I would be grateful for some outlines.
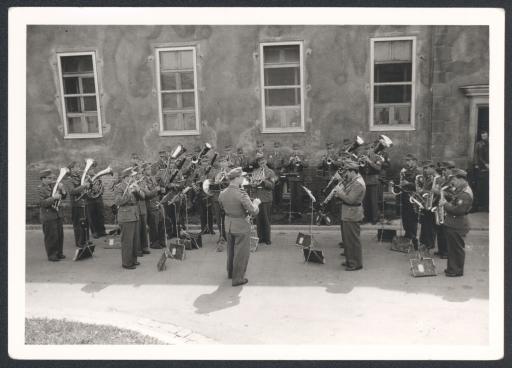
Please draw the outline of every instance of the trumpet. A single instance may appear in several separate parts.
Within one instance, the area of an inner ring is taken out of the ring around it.
[[[339,182],[342,178],[343,170],[341,169],[337,171],[336,172],[331,178],[326,187],[321,190],[321,193],[324,194],[326,193],[328,189],[332,184],[335,181]]]
[[[297,167],[301,166],[302,164],[302,160],[299,155],[295,155],[290,157],[290,162]]]
[[[65,167],[66,168],[61,168],[60,171],[59,175],[56,181],[52,191],[52,196],[54,196],[57,192],[59,185],[63,179],[63,178],[67,176],[70,172],[69,168]],[[61,201],[61,199],[60,199],[53,204],[53,208],[58,211]]]
[[[212,148],[211,144],[210,144],[206,142],[203,147],[199,155],[199,159],[200,159],[207,154],[210,149]]]
[[[341,191],[344,189],[345,183],[342,181],[340,181],[331,191],[321,204],[322,207],[327,205],[337,192]]]

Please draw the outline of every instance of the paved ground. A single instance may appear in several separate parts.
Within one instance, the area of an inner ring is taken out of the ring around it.
[[[149,334],[170,343],[277,344],[488,344],[488,231],[471,231],[467,239],[467,258],[464,278],[447,278],[442,274],[447,262],[436,258],[438,277],[414,278],[410,276],[408,254],[389,251],[389,243],[377,243],[375,230],[363,231],[364,257],[364,271],[350,272],[342,271],[338,243],[338,226],[314,232],[315,238],[326,255],[326,264],[304,264],[300,251],[293,244],[298,233],[295,229],[279,227],[273,231],[273,244],[251,255],[248,273],[249,285],[232,288],[225,274],[225,253],[215,252],[216,235],[204,236],[204,248],[188,252],[185,261],[168,260],[168,269],[157,273],[156,264],[161,252],[156,250],[140,259],[141,265],[135,270],[122,270],[120,251],[115,249],[103,249],[104,241],[98,239],[94,258],[73,263],[72,231],[65,229],[65,260],[53,263],[46,260],[41,230],[26,230],[26,316],[65,318],[86,322],[107,323]]]

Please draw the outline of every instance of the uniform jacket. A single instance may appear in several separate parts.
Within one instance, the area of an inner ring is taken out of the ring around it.
[[[144,189],[146,206],[147,210],[153,212],[159,210],[159,192],[156,187],[158,186],[155,176],[150,176],[145,178],[146,189]]]
[[[85,195],[79,201],[78,199],[82,194],[84,192],[85,188],[81,186],[81,175],[71,175],[68,181],[68,191],[70,195],[71,207],[85,207]]]
[[[63,217],[61,208],[60,206],[58,211],[52,207],[57,200],[52,197],[52,193],[53,187],[50,185],[47,186],[42,184],[37,187],[39,197],[40,213],[40,219],[41,223],[57,219]]]
[[[480,171],[485,171],[489,170],[485,167],[485,164],[489,164],[489,146],[488,142],[481,140],[475,144],[474,161],[474,165],[478,167]]]
[[[344,189],[336,194],[337,197],[342,200],[342,221],[347,221],[358,222],[362,220],[364,216],[364,210],[363,212],[362,202],[364,198],[366,190],[366,186],[364,181],[362,177],[358,174],[357,176],[346,185],[345,185]]]
[[[373,153],[370,153],[368,156],[370,160],[366,165],[363,170],[364,181],[366,185],[375,185],[379,183],[379,175],[381,171],[382,167],[383,161],[380,156]]]
[[[406,190],[411,191],[415,191],[416,189],[415,184],[415,180],[416,176],[421,174],[420,170],[417,166],[413,168],[404,168],[403,179],[404,180],[403,184],[403,188]]]
[[[137,204],[137,200],[134,194],[128,191],[123,195],[124,192],[128,184],[121,182],[114,188],[114,203],[119,207],[117,216],[118,222],[131,222],[139,220],[139,210]]]
[[[473,192],[467,183],[466,186],[454,192],[452,200],[444,205],[446,214],[444,222],[445,226],[456,230],[464,236],[469,230],[469,228],[466,214],[470,211],[473,201]]]
[[[255,188],[252,188],[252,197],[260,199],[262,203],[271,203],[273,199],[273,193],[274,185],[276,178],[274,171],[265,166],[264,171],[264,176],[265,178],[259,186]],[[254,171],[259,170],[258,168]]]
[[[259,210],[258,207],[253,205],[246,191],[234,185],[230,185],[219,194],[219,203],[224,210],[226,215],[225,220],[225,227],[227,232],[234,233],[250,233],[251,225],[247,218],[248,215],[254,216],[258,214]]]
[[[276,150],[268,152],[267,161],[270,168],[277,172],[281,170],[281,169],[284,165],[284,159],[285,159],[284,155],[281,151],[277,150]]]

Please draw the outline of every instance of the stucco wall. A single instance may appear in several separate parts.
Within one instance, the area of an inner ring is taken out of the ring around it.
[[[56,168],[73,159],[83,160],[87,155],[96,158],[101,168],[110,163],[114,168],[122,166],[132,152],[142,153],[147,159],[155,159],[160,147],[182,143],[189,147],[207,141],[221,149],[227,143],[253,150],[257,140],[264,141],[266,147],[272,147],[274,141],[279,140],[285,148],[298,142],[313,163],[321,157],[326,142],[331,141],[338,145],[346,138],[352,139],[356,134],[373,141],[379,134],[387,134],[395,143],[389,154],[395,171],[404,152],[416,153],[420,158],[455,157],[462,161],[468,143],[464,128],[467,117],[467,102],[458,89],[461,84],[488,83],[488,34],[479,27],[357,26],[29,26],[27,36],[27,170],[31,173],[45,164]],[[416,104],[416,131],[369,132],[370,71],[370,37],[416,36],[416,87],[414,93]],[[260,41],[302,40],[304,44],[306,133],[262,134],[259,126],[261,118],[259,59],[258,50]],[[196,45],[201,129],[200,136],[176,137],[160,137],[156,88],[154,52],[155,46]],[[94,139],[64,139],[56,53],[67,51],[96,51],[101,112],[103,121],[103,137]]]

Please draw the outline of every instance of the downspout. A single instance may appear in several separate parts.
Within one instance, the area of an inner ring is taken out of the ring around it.
[[[433,113],[434,97],[433,80],[435,60],[434,39],[435,26],[430,26],[430,49],[431,55],[430,59],[429,82],[430,97],[429,116],[429,132],[428,137],[429,143],[427,146],[429,151],[428,151],[427,155],[432,161],[433,143]]]

